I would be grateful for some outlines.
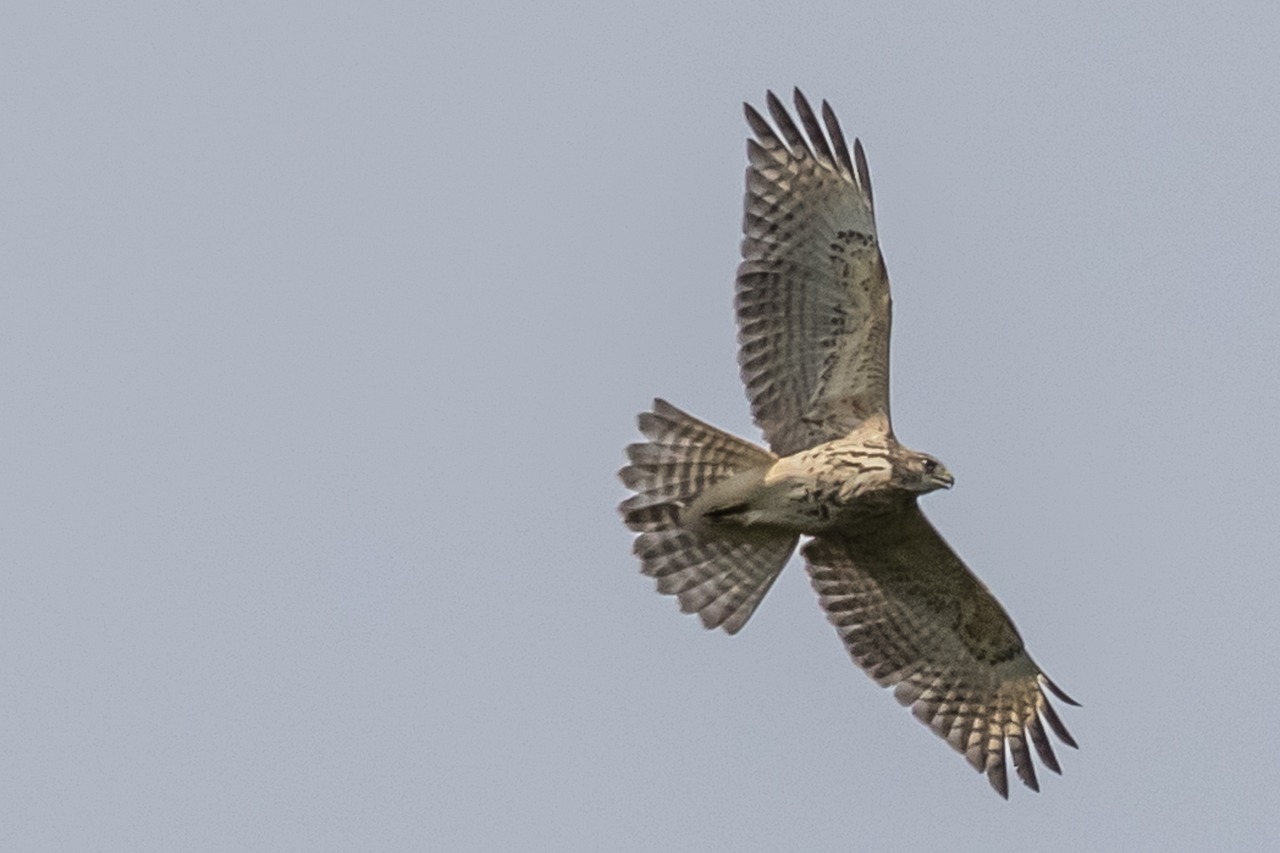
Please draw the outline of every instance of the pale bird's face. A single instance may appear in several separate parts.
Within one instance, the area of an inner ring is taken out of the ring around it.
[[[926,454],[909,451],[894,465],[894,484],[900,488],[922,494],[941,488],[950,488],[954,483],[954,478],[944,465],[936,458]]]

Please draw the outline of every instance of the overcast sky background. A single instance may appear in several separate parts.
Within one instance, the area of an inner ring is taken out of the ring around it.
[[[1280,8],[1273,4],[957,4],[841,3],[8,3],[0,13],[0,483],[0,848],[8,850],[1245,850],[1276,845],[1280,780],[1277,523],[1280,320]],[[1061,710],[1082,749],[1059,749],[1065,774],[1002,801],[965,762],[851,665],[795,562],[739,637],[707,633],[641,576],[614,508],[625,492],[615,478],[637,414],[655,395],[756,440],[737,375],[731,297],[740,231],[745,128],[740,102],[796,86],[830,103],[868,151],[895,302],[892,397],[899,438],[946,461],[959,483],[924,500],[925,511],[1010,610],[1038,662],[1085,707]]]

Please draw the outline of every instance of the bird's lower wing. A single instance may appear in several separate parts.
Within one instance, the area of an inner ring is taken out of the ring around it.
[[[1065,702],[1076,704],[1050,681],[1027,654],[1016,629],[999,603],[942,539],[914,504],[874,528],[844,536],[815,538],[803,550],[815,590],[854,661],[882,686],[894,686],[896,698],[956,749],[1007,799],[1006,744],[1019,779],[1034,790],[1040,790],[1028,746],[1034,747],[1044,765],[1056,773],[1062,772],[1045,732],[1046,723],[1065,744],[1077,746],[1048,702],[1045,687]]]

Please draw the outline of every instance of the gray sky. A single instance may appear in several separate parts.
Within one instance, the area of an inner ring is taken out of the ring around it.
[[[658,2],[617,8],[591,3],[134,4],[10,3],[0,15],[0,217],[0,354],[3,583],[0,598],[0,848],[19,850],[1084,850],[1258,849],[1276,843],[1280,745],[1276,602],[1280,220],[1280,12],[1274,3],[1150,4],[916,4],[840,2],[818,4]],[[1085,707],[1062,712],[1083,749],[1059,751],[1065,773],[1003,803],[962,760],[851,665],[796,563],[739,637],[706,633],[640,576],[614,508],[625,492],[615,478],[638,411],[656,395],[755,440],[735,365],[731,293],[740,227],[745,128],[740,103],[796,84],[831,104],[868,151],[895,300],[893,411],[900,438],[945,460],[959,484],[924,501],[927,513],[1011,612],[1038,662]]]

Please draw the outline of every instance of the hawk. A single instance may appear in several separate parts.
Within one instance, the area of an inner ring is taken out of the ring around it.
[[[823,101],[820,119],[798,88],[793,95],[797,123],[772,91],[766,97],[772,124],[748,104],[743,106],[750,129],[741,261],[736,280],[739,362],[755,423],[761,428],[771,452],[703,422],[659,399],[638,420],[646,442],[629,445],[620,479],[633,494],[619,506],[644,574],[654,577],[659,592],[678,596],[682,611],[698,614],[704,625],[734,634],[744,626],[804,536],[811,537],[801,550],[820,602],[855,663],[986,775],[998,794],[1008,799],[1007,752],[1022,783],[1040,790],[1029,746],[1048,769],[1061,773],[1045,727],[1070,747],[1076,746],[1045,694],[1076,705],[1032,660],[1008,614],[929,523],[918,506],[919,496],[953,485],[953,477],[938,459],[900,445],[892,430],[889,405],[890,286],[878,241],[868,166],[859,140],[850,148],[831,107]]]

